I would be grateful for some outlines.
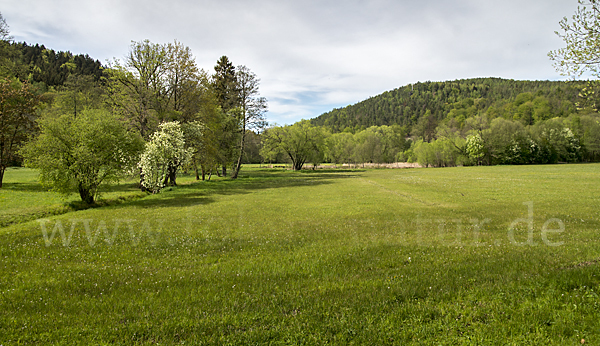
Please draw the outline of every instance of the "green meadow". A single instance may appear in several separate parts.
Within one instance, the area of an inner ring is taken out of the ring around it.
[[[278,345],[551,345],[600,344],[600,164],[472,167],[417,169],[308,170],[300,172],[244,166],[237,181],[213,176],[210,181],[198,182],[186,174],[178,178],[179,185],[153,196],[140,193],[133,180],[109,187],[95,208],[83,208],[75,194],[66,197],[44,189],[37,181],[37,172],[27,169],[8,169],[0,197],[0,345],[44,344],[219,345],[261,344]]]

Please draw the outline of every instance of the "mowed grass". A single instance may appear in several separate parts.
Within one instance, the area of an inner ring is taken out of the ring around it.
[[[441,169],[292,171],[246,168],[238,180],[218,179],[194,183],[192,178],[163,193],[115,204],[12,225],[0,229],[0,345],[27,344],[328,344],[541,345],[600,344],[600,164],[578,165],[475,167]],[[22,170],[10,179],[27,181],[33,172]],[[45,195],[31,181],[27,193]]]

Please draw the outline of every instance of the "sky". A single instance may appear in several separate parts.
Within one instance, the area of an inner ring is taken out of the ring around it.
[[[555,33],[563,17],[571,17],[577,9],[577,0],[410,0],[295,0],[94,0],[0,0],[0,9],[15,41],[44,44],[48,48],[80,54],[87,54],[103,63],[126,55],[132,42],[148,39],[154,43],[168,43],[177,40],[192,50],[198,66],[211,73],[219,57],[226,55],[234,65],[245,65],[261,79],[260,93],[269,103],[267,121],[281,125],[316,117],[332,109],[356,103],[386,91],[417,82],[453,80],[480,77],[496,77],[519,80],[566,80],[555,70],[546,54],[565,45]]]

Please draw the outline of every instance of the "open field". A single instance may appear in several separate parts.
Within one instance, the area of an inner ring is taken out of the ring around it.
[[[43,190],[35,181],[35,172],[26,169],[7,171],[6,188],[0,191],[0,218],[11,219],[0,232],[0,345],[31,344],[320,344],[551,345],[600,344],[600,164],[573,165],[472,167],[429,169],[320,170],[296,172],[245,167],[236,181],[214,177],[210,182],[193,182],[192,176],[178,179],[182,185],[142,199],[129,181],[104,194],[107,200],[125,197],[121,202],[86,210],[63,210],[53,217],[47,210],[66,207],[58,195]]]

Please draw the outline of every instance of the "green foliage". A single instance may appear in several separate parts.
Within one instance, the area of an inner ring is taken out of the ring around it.
[[[239,96],[237,88],[236,71],[234,66],[230,61],[227,56],[221,56],[214,67],[215,73],[212,82],[218,104],[220,105],[224,112],[228,112],[230,110],[239,106]]]
[[[259,89],[260,79],[248,68],[242,65],[237,67],[235,72],[237,96],[239,104],[240,126],[239,130],[240,134],[240,142],[238,150],[238,157],[231,176],[234,179],[236,179],[240,171],[245,149],[245,143],[246,135],[249,130],[261,131],[266,125],[265,111],[266,113],[268,106],[266,98],[260,96]]]
[[[346,132],[337,133],[327,137],[326,142],[327,149],[326,156],[328,161],[338,164],[347,164],[353,161],[354,154],[354,150],[356,145],[354,134]]]
[[[424,167],[452,167],[466,162],[463,153],[463,149],[456,144],[464,145],[461,140],[442,137],[429,143],[422,140],[419,140],[412,145],[411,152],[406,154],[412,156],[410,161],[417,162]]]
[[[596,77],[600,76],[599,63],[600,31],[600,3],[595,0],[578,0],[580,5],[574,15],[572,16],[571,21],[566,17],[561,20],[560,24],[562,32],[555,32],[565,43],[566,47],[550,52],[548,55],[554,63],[555,68],[563,74],[575,77],[580,76],[586,72],[590,72]]]
[[[274,127],[266,130],[263,134],[263,147],[260,154],[268,160],[279,152],[285,153],[291,161],[294,170],[301,170],[305,163],[311,159],[322,160],[326,134],[323,128],[312,126],[308,120],[303,120],[293,125],[288,125],[281,127]]]
[[[63,113],[58,115],[48,112],[39,119],[40,135],[25,145],[21,152],[28,166],[39,169],[42,183],[64,194],[68,194],[75,190],[79,192],[82,201],[92,204],[99,192],[101,185],[116,181],[134,166],[142,147],[141,138],[127,130],[124,124],[114,115],[108,111],[99,109],[95,110],[89,109],[83,111],[76,117],[70,113]]]
[[[46,87],[59,87],[64,85],[67,81],[70,75],[90,76],[96,82],[100,81],[103,76],[103,65],[97,60],[92,59],[89,55],[84,55],[80,54],[76,55],[70,52],[57,51],[38,44],[31,46],[24,42],[10,44],[17,54],[13,57],[17,65],[16,76],[22,80],[28,80],[33,83],[39,83]]]
[[[579,99],[579,90],[586,82],[519,81],[494,78],[478,78],[443,82],[427,82],[406,86],[386,92],[353,105],[327,112],[312,120],[312,124],[327,127],[334,133],[350,129],[354,132],[360,131],[361,127],[388,125],[395,125],[405,126],[408,132],[429,141],[435,137],[435,128],[444,123],[451,127],[463,129],[467,119],[486,114],[492,118],[501,117],[520,120],[524,123],[531,124],[536,121],[558,117],[566,117],[576,111],[574,105]],[[520,108],[523,103],[532,102]]]
[[[578,135],[580,136],[586,160],[597,162],[600,160],[600,118],[591,116],[583,116],[578,119],[581,125],[578,129],[579,131]]]
[[[132,126],[146,139],[156,130],[159,123],[167,121],[191,122],[198,119],[198,115],[202,112],[206,99],[212,96],[207,75],[204,71],[198,69],[190,49],[177,42],[166,44],[158,44],[146,40],[138,42],[132,42],[129,52],[124,61],[115,60],[107,71],[108,96],[114,110],[118,112],[128,119]]]
[[[33,91],[28,83],[21,83],[16,80],[5,79],[0,81],[0,188],[2,187],[2,183],[5,170],[8,166],[16,163],[18,159],[17,151],[22,144],[33,131],[35,127],[35,118],[40,99]]]

